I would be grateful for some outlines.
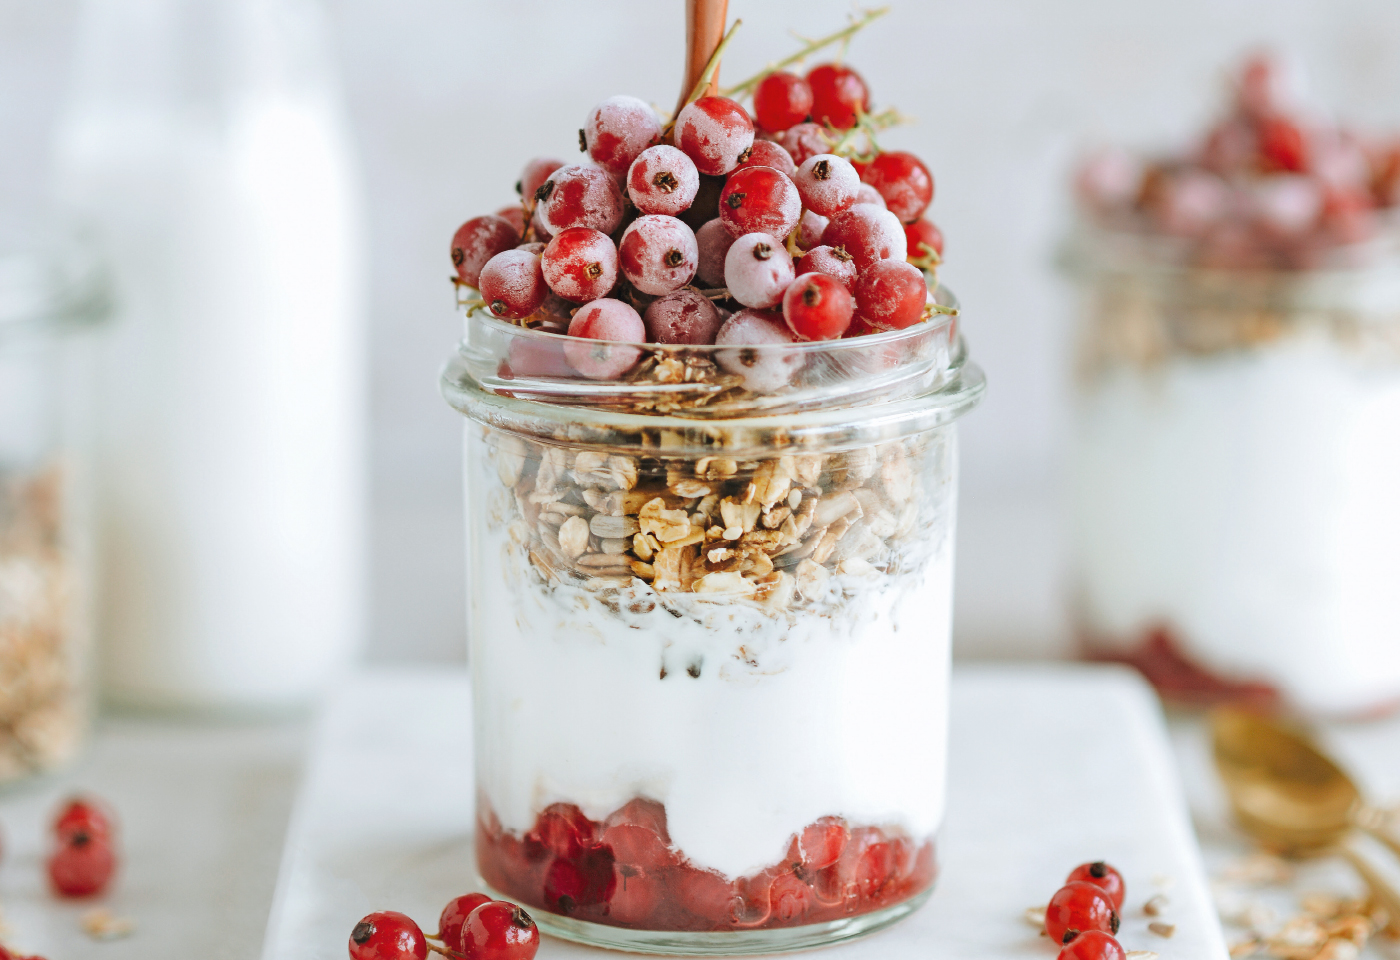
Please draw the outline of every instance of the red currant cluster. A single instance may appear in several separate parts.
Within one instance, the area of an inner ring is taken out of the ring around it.
[[[66,897],[87,897],[102,893],[111,881],[116,869],[115,842],[112,819],[98,802],[89,798],[74,798],[62,808],[54,824],[56,845],[48,861],[48,872],[54,892]]]
[[[437,935],[429,936],[407,915],[393,911],[374,912],[355,924],[349,940],[349,960],[424,960],[430,951],[459,960],[532,960],[538,950],[540,938],[538,928],[528,913],[515,904],[493,899],[484,893],[470,893],[452,899],[441,912]]]
[[[480,291],[480,306],[497,317],[572,337],[637,343],[750,345],[833,339],[909,327],[937,311],[924,274],[940,261],[944,238],[923,215],[933,196],[933,179],[924,163],[910,153],[877,149],[865,81],[848,66],[827,62],[806,73],[770,72],[741,87],[753,91],[754,115],[729,96],[701,96],[685,104],[669,125],[635,96],[607,98],[590,113],[578,138],[592,165],[539,158],[529,161],[517,185],[523,203],[463,223],[451,242],[457,283]],[[637,350],[564,350],[572,371],[597,380],[621,377],[638,360]]]
[[[1141,162],[1122,151],[1106,151],[1090,159],[1079,171],[1077,189],[1089,212],[1113,226],[1133,228],[1180,239],[1186,245],[1189,260],[1202,266],[1229,269],[1270,268],[1293,269],[1321,266],[1355,253],[1354,245],[1372,237],[1379,228],[1383,211],[1400,205],[1400,139],[1369,141],[1346,129],[1310,121],[1295,105],[1283,72],[1270,58],[1259,56],[1248,60],[1236,79],[1230,113],[1210,129],[1199,148],[1189,155]]]
[[[1065,884],[1050,900],[1045,917],[1045,931],[1054,943],[1063,945],[1057,960],[1125,960],[1126,953],[1115,938],[1120,926],[1119,914],[1125,898],[1126,888],[1121,874],[1114,868],[1101,861],[1079,865],[1070,873]]]

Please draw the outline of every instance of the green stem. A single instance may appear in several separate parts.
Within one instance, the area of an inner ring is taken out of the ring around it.
[[[747,95],[767,76],[801,61],[813,53],[832,44],[847,40],[866,25],[889,12],[890,8],[887,6],[864,11],[861,16],[846,27],[828,36],[815,40],[808,40],[803,49],[790,56],[771,64],[758,74],[733,87],[727,89],[721,92],[726,97],[737,98]]]

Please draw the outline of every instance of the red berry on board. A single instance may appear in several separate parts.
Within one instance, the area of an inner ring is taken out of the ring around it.
[[[536,253],[528,250],[514,249],[495,255],[482,270],[479,279],[480,293],[492,315],[504,319],[520,319],[535,313],[550,292],[541,268],[541,257]]]
[[[700,173],[715,176],[727,174],[736,168],[742,154],[749,149],[754,140],[753,124],[743,106],[728,98],[714,96],[700,98],[682,108],[676,116],[674,128],[675,144],[692,159]]]
[[[594,108],[580,132],[590,157],[602,168],[618,178],[624,177],[639,154],[659,138],[662,130],[661,120],[651,106],[637,97],[621,95],[609,98]]]
[[[554,171],[536,192],[537,212],[551,236],[571,227],[586,227],[610,234],[620,225],[624,211],[624,201],[616,179],[601,167],[569,165]]]
[[[904,223],[910,223],[918,219],[927,208],[933,197],[934,185],[932,176],[922,161],[913,154],[901,150],[878,154],[865,170],[861,180],[877,190],[885,201],[886,207]]]
[[[576,227],[563,230],[552,238],[541,256],[541,264],[544,278],[553,292],[566,299],[578,303],[588,302],[606,296],[616,284],[619,267],[617,249],[609,235],[590,228]]]
[[[766,140],[756,140],[736,168],[736,170],[754,166],[767,166],[778,170],[790,178],[796,170],[796,165],[787,150],[777,142]]]
[[[855,309],[855,302],[850,291],[840,280],[822,273],[813,273],[798,276],[788,287],[783,296],[783,314],[788,327],[802,340],[830,340],[840,338],[849,326]]]
[[[1093,930],[1080,933],[1061,949],[1056,960],[1126,960],[1126,953],[1120,944],[1110,935],[1102,931]]]
[[[805,208],[828,218],[844,211],[854,204],[862,180],[848,160],[831,154],[819,154],[806,159],[792,177]]]
[[[894,214],[873,204],[857,203],[846,211],[832,218],[822,237],[822,243],[832,246],[842,246],[854,259],[859,270],[863,271],[876,261],[884,259],[906,260],[907,243],[903,226]]]
[[[428,952],[427,941],[418,925],[409,917],[396,911],[380,911],[364,917],[353,929],[349,942],[349,960],[425,960]]]
[[[853,289],[857,278],[857,271],[853,258],[842,248],[822,245],[812,248],[798,261],[795,268],[798,275],[810,273],[823,273],[840,281],[849,289]]]
[[[943,258],[944,240],[941,230],[925,217],[905,226],[908,259],[919,260],[932,256],[939,261]]]
[[[755,88],[753,98],[755,119],[760,127],[772,133],[783,131],[806,120],[813,107],[813,90],[805,79],[789,72],[776,72],[768,75]]]
[[[566,165],[564,161],[550,158],[534,158],[527,163],[516,185],[517,192],[527,201],[533,200],[534,195],[541,185],[557,170]]]
[[[838,64],[822,64],[812,69],[806,76],[813,98],[811,113],[812,119],[819,124],[828,123],[836,129],[847,129],[855,125],[858,112],[869,112],[869,93],[863,78],[851,68]]]
[[[109,839],[105,836],[77,831],[52,854],[48,862],[48,871],[53,891],[64,897],[86,897],[101,893],[108,885],[115,871],[116,859]]]
[[[737,238],[726,254],[725,263],[725,283],[732,297],[749,308],[771,308],[780,304],[784,292],[795,276],[792,258],[784,246],[774,238],[764,233],[751,233]]]
[[[469,220],[457,229],[452,241],[451,250],[452,262],[461,281],[471,287],[478,287],[480,271],[489,260],[497,254],[513,248],[520,243],[520,235],[509,221],[499,216],[489,215]]]
[[[101,803],[91,798],[76,797],[71,799],[61,808],[54,821],[53,828],[59,841],[65,843],[70,842],[75,835],[82,833],[92,837],[110,838],[112,833],[112,819]]]
[[[1079,865],[1067,876],[1066,883],[1079,882],[1087,882],[1099,887],[1108,895],[1115,910],[1121,911],[1126,895],[1125,881],[1119,871],[1102,861],[1096,861]]]
[[[537,925],[523,908],[505,901],[493,900],[474,909],[468,918],[464,927],[462,952],[471,960],[532,960],[539,948],[540,936]]]
[[[685,223],[674,217],[659,215],[647,215],[638,218],[626,228],[618,248],[620,269],[638,291],[651,295],[662,295],[681,288],[690,282],[697,270],[699,255],[695,235]]]
[[[688,209],[697,196],[701,179],[693,162],[681,150],[669,145],[657,145],[648,148],[638,155],[628,171],[628,194],[639,211],[644,214],[676,215]]]
[[[555,804],[545,810],[526,839],[526,853],[533,859],[542,859],[549,854],[563,859],[578,856],[586,844],[592,843],[593,825],[571,804]],[[611,298],[600,298],[579,308],[568,325],[568,336],[588,340],[640,343],[645,342],[646,329],[640,316],[630,305]],[[615,379],[631,368],[642,355],[637,347],[571,342],[566,342],[564,352],[569,364],[582,375],[591,379]],[[570,814],[569,809],[582,820],[582,824]]]
[[[731,174],[721,194],[719,208],[720,218],[736,237],[751,233],[762,233],[784,241],[797,224],[802,210],[802,200],[792,180],[773,167],[757,166],[738,170]]]
[[[1119,917],[1108,894],[1093,884],[1082,882],[1073,882],[1065,885],[1053,896],[1046,910],[1045,930],[1053,943],[1066,944],[1071,938],[1067,936],[1069,931],[1080,933],[1096,930],[1115,935],[1119,927]]]
[[[648,306],[643,317],[649,340],[657,343],[702,345],[711,343],[722,322],[720,312],[708,298],[692,289],[681,289],[657,299]]]
[[[463,936],[463,928],[469,915],[479,906],[492,901],[491,897],[485,893],[474,892],[454,898],[444,908],[440,915],[438,927],[438,936],[448,949],[464,953]]]

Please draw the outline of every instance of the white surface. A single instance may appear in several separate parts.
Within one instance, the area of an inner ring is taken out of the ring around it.
[[[1186,657],[1224,677],[1271,682],[1292,703],[1314,714],[1359,714],[1400,696],[1400,606],[1394,599],[1400,556],[1400,370],[1391,362],[1311,330],[1243,351],[1172,359],[1148,369],[1116,368],[1083,389],[1074,448],[1077,585],[1091,627],[1106,640],[1136,647],[1146,631],[1163,622],[1173,626]]]
[[[954,671],[948,819],[940,844],[942,873],[932,901],[913,917],[890,930],[821,955],[836,958],[938,957],[953,960],[1046,960],[1051,947],[1021,920],[1026,907],[1047,901],[1073,865],[1102,857],[1124,869],[1130,888],[1122,938],[1127,948],[1157,948],[1166,959],[1223,960],[1225,947],[1213,915],[1154,698],[1133,674],[1109,668],[969,668]],[[373,909],[399,909],[430,926],[447,900],[472,886],[469,685],[464,674],[403,671],[363,677],[342,692],[324,714],[291,826],[263,960],[340,959],[353,923]],[[1140,910],[1159,876],[1172,878],[1170,913],[1179,930],[1171,941],[1150,937]],[[606,954],[550,939],[541,949],[541,960]]]
[[[306,703],[356,656],[363,633],[365,383],[360,211],[347,128],[321,45],[328,40],[319,18],[296,0],[195,5],[95,0],[83,8],[72,98],[58,132],[55,180],[63,212],[94,239],[112,271],[117,309],[107,331],[98,396],[102,414],[97,468],[103,687],[111,699],[134,705],[254,708]]]

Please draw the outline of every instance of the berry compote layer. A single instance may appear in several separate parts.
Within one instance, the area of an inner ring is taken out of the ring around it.
[[[883,909],[929,889],[934,873],[932,842],[943,812],[951,590],[954,445],[946,428],[830,453],[724,456],[722,430],[716,455],[661,448],[623,453],[565,443],[545,444],[506,430],[472,427],[468,452],[472,544],[471,655],[474,664],[479,868],[491,886],[536,908],[581,919],[648,930],[731,930],[816,923]]]

